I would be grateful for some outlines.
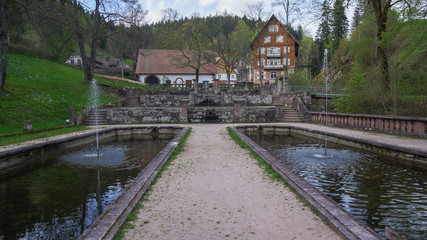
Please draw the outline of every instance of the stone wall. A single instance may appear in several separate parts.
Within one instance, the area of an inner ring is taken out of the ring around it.
[[[216,122],[221,123],[231,123],[233,120],[233,107],[192,107],[188,108],[188,122],[193,123],[203,123],[207,122],[214,123]]]
[[[242,118],[239,122],[253,123],[262,122],[277,122],[276,118],[277,108],[275,107],[244,107],[243,109]]]
[[[119,107],[117,108],[111,108],[107,110],[107,122],[110,124],[122,124],[145,123],[175,123],[180,122],[181,112],[181,107],[152,108],[146,107]]]
[[[191,96],[187,95],[156,95],[146,94],[141,96],[141,101],[144,106],[149,107],[165,107],[163,106],[172,107],[179,107],[181,106],[180,101],[185,100],[189,100]]]
[[[277,107],[247,107],[249,106],[239,108],[237,113],[235,107],[189,107],[184,109],[181,107],[125,107],[109,108],[107,111],[107,120],[108,124],[124,124],[147,123],[177,123],[181,122],[198,123],[221,123],[244,122],[252,123],[259,122],[276,122]],[[187,116],[183,116],[184,113]]]

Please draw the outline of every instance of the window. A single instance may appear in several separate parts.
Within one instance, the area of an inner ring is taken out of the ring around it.
[[[258,48],[257,52],[259,55],[260,49],[261,49],[261,54],[265,54],[265,48],[263,47],[261,48]]]
[[[261,77],[262,79],[266,79],[266,75],[265,72],[261,71]],[[256,79],[259,79],[259,72],[256,72]]]
[[[71,59],[71,64],[74,65],[74,59]]]
[[[272,71],[271,73],[270,71],[270,79],[274,79],[277,78],[277,72],[276,71]]]
[[[283,35],[279,35],[276,37],[276,41],[279,43],[282,43],[283,41]]]
[[[236,77],[236,75],[235,74],[231,74],[231,79],[233,79],[233,81]]]
[[[81,59],[78,59],[77,62],[78,65],[81,65],[82,64]]]
[[[265,64],[265,59],[263,57],[261,60],[261,66],[264,66]]]
[[[272,59],[267,59],[267,65],[280,65],[281,63],[280,64],[281,60],[279,59],[274,58]]]
[[[278,32],[278,25],[270,25],[269,28],[269,32]]]
[[[290,65],[290,59],[285,57],[284,59],[283,57],[283,64],[288,65]]]
[[[273,46],[267,49],[267,53],[277,54],[280,53],[280,49],[276,46]]]
[[[271,41],[271,37],[269,36],[265,36],[264,39],[264,43],[270,43]]]
[[[290,51],[290,47],[288,46],[284,46],[284,50],[283,48],[285,54],[288,53],[292,52]]]

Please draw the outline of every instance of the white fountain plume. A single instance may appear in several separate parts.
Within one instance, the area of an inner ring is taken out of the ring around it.
[[[92,106],[95,108],[93,109],[95,112],[95,123],[96,141],[96,148],[98,159],[99,157],[99,146],[98,127],[98,118],[97,114],[98,98],[98,91],[97,87],[96,80],[94,77],[91,82],[91,96]]]
[[[324,54],[324,62],[325,80],[325,98],[326,102],[325,117],[325,128],[327,125],[328,107],[328,77],[329,79],[328,72],[328,51],[329,50],[325,49]],[[325,130],[325,157],[327,154],[327,134]]]

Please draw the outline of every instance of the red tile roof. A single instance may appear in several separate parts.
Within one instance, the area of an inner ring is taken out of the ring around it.
[[[170,50],[148,49],[140,49],[138,53],[138,58],[137,60],[135,73],[138,74],[195,74],[195,69],[188,67],[181,67],[177,66],[177,62],[185,62],[186,60],[183,56],[180,50]],[[203,65],[200,69],[200,74],[215,74],[217,71],[214,56],[210,64]]]

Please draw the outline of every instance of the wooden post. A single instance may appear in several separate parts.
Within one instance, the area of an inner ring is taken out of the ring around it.
[[[180,120],[183,122],[187,123],[188,121],[188,103],[191,101],[187,100],[182,100],[180,101],[181,105],[181,109]]]
[[[33,125],[31,120],[25,120],[24,123],[24,130],[27,131],[32,131],[33,129]]]
[[[69,125],[74,126],[75,124],[75,113],[74,108],[69,108]]]
[[[233,122],[237,122],[241,121],[242,109],[242,102],[244,101],[240,100],[234,100],[234,105],[233,118]]]

